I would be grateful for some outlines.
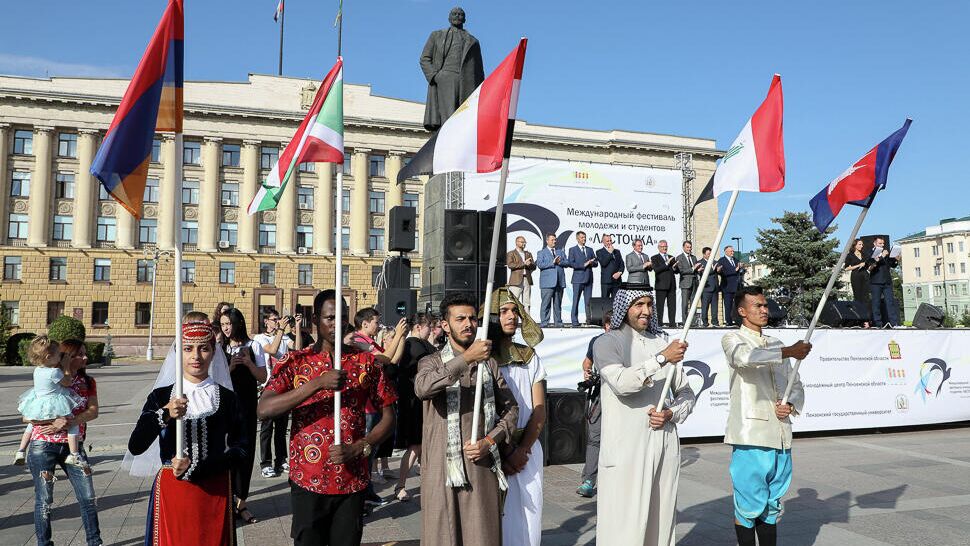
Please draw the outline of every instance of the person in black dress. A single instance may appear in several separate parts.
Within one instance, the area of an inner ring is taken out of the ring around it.
[[[267,371],[262,364],[261,348],[249,338],[244,317],[238,309],[233,308],[223,314],[220,319],[220,327],[225,340],[222,347],[228,361],[232,384],[241,409],[245,436],[247,440],[245,461],[234,469],[232,476],[232,487],[235,498],[235,510],[240,519],[246,523],[254,523],[258,521],[246,506],[255,457],[256,433],[258,421],[256,411],[258,400],[258,387],[266,381]]]
[[[867,268],[867,260],[863,254],[863,243],[862,239],[856,239],[851,252],[847,255],[844,266],[845,270],[850,272],[851,286],[854,300],[864,305],[867,319],[870,315],[871,299],[871,293],[869,281],[869,272]]]
[[[432,317],[424,313],[418,313],[411,318],[410,336],[405,339],[402,358],[398,365],[397,387],[398,391],[398,416],[396,442],[398,447],[406,450],[401,459],[398,483],[395,489],[395,497],[402,502],[411,499],[406,489],[406,481],[411,468],[420,458],[423,422],[422,403],[415,395],[414,384],[419,359],[436,352],[436,348],[428,339],[432,334]]]

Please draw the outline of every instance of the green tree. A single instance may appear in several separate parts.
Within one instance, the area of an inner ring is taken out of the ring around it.
[[[791,322],[808,324],[823,293],[838,257],[836,251],[839,241],[829,236],[837,227],[831,225],[825,234],[819,234],[808,213],[785,211],[782,217],[772,219],[779,227],[758,230],[757,240],[760,248],[757,252],[759,259],[770,269],[770,273],[758,281],[759,286],[771,291],[784,289],[791,295],[791,301],[788,305],[788,318]],[[841,287],[841,283],[837,281],[834,291]]]

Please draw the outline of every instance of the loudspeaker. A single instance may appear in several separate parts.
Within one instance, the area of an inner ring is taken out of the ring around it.
[[[475,292],[478,288],[478,271],[479,267],[477,263],[444,263],[444,291],[450,291],[454,290],[458,291]]]
[[[394,251],[409,252],[415,250],[416,232],[416,209],[412,207],[400,206],[395,206],[390,209],[388,218],[389,222],[388,228],[388,247],[390,251]]]
[[[388,288],[378,291],[378,303],[376,308],[380,314],[382,323],[389,326],[395,326],[401,318],[406,318],[411,316],[417,312],[417,296],[415,291],[409,288]]]
[[[497,263],[495,267],[495,273],[494,277],[493,290],[507,285],[507,269],[503,259],[503,263]],[[488,267],[487,263],[479,263],[478,292],[478,296],[482,301],[484,298],[486,285],[487,283]]]
[[[478,214],[478,262],[487,263],[491,250],[491,244],[495,218],[495,211],[480,211]],[[507,251],[507,215],[503,213],[500,223],[500,232],[498,250],[496,257],[496,262],[502,264],[504,270],[505,258]],[[499,286],[497,282],[495,286]]]
[[[567,389],[551,389],[547,392],[546,403],[548,409],[546,430],[548,435],[545,447],[548,464],[576,464],[585,462],[586,434],[586,401],[584,393]],[[617,446],[603,446],[609,449]]]
[[[444,242],[443,254],[445,262],[478,262],[478,212],[473,210],[466,210],[450,209],[444,211],[444,228],[443,232]]]
[[[383,267],[385,284],[381,288],[411,288],[411,263],[410,259],[403,257],[390,257],[385,262]]]
[[[914,317],[912,322],[912,326],[917,329],[934,329],[941,328],[943,325],[945,314],[942,308],[924,302],[920,304]]]
[[[869,309],[862,303],[854,300],[842,301],[830,300],[826,304],[820,316],[819,322],[825,325],[836,328],[843,327],[861,327],[869,320],[870,314]]]
[[[603,326],[603,318],[605,311],[612,307],[612,302],[609,298],[603,297],[595,297],[590,299],[590,305],[587,311],[587,323],[598,326]]]

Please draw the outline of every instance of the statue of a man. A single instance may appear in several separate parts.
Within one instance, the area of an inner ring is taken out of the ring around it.
[[[420,59],[421,67],[429,84],[428,88],[424,126],[428,131],[437,131],[440,127],[481,83],[484,79],[483,61],[479,41],[463,28],[465,21],[465,12],[461,7],[454,7],[449,14],[450,27],[432,32],[427,41]]]

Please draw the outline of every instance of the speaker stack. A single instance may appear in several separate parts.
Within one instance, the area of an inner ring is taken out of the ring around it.
[[[586,438],[586,400],[585,393],[579,391],[566,389],[549,389],[546,400],[548,409],[547,418],[547,424],[544,430],[545,441],[544,450],[548,465],[567,464],[576,464],[585,462]]]
[[[826,304],[818,321],[825,325],[835,328],[862,327],[865,322],[869,321],[870,313],[866,305],[860,302],[853,300],[840,301],[830,300]]]
[[[383,285],[379,287],[377,309],[384,324],[394,326],[400,319],[412,316],[417,311],[417,294],[411,287],[411,260],[403,256],[397,256],[386,259],[383,268]],[[388,241],[390,251],[410,252],[415,249],[416,210],[412,207],[396,206],[389,210]]]
[[[913,327],[917,329],[937,329],[943,327],[945,315],[944,310],[940,307],[925,302],[920,304],[914,317],[912,323]]]

